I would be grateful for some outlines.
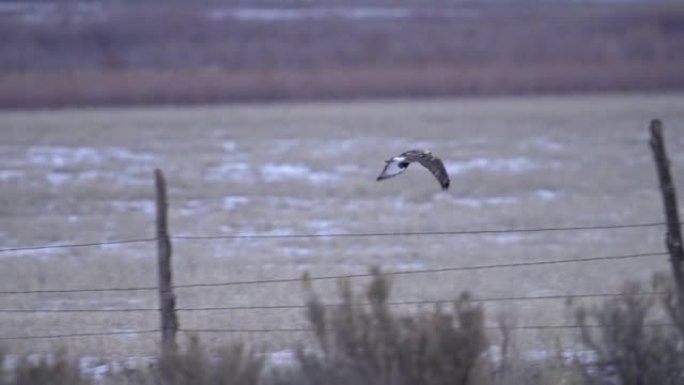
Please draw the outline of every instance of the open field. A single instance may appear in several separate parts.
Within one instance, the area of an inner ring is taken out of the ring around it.
[[[684,191],[684,94],[653,94],[557,97],[370,101],[197,107],[82,109],[51,111],[5,111],[0,114],[3,135],[0,144],[0,244],[5,248],[154,237],[153,168],[163,169],[169,182],[171,235],[313,234],[442,231],[554,227],[662,222],[663,218],[655,171],[647,141],[649,119],[663,118],[679,192]],[[206,283],[298,277],[306,270],[313,276],[366,273],[373,264],[394,271],[623,255],[664,251],[662,227],[630,229],[512,234],[398,236],[394,237],[174,240],[174,279],[177,284]],[[624,279],[645,279],[668,266],[666,256],[620,260],[394,276],[394,299],[407,301],[452,299],[467,288],[479,297],[616,293]],[[137,244],[0,253],[0,291],[156,286],[154,242]],[[156,311],[115,313],[0,313],[1,337],[157,329]],[[301,305],[304,298],[299,282],[177,290],[179,308],[254,305]],[[0,294],[0,309],[156,308],[156,292]],[[102,356],[141,356],[156,352],[156,334],[3,341],[11,353],[46,351],[58,340],[78,353]],[[245,329],[306,327],[302,309],[179,312],[181,328],[224,328]],[[379,183],[374,180],[388,157],[414,147],[428,148],[443,158],[452,177],[452,189],[442,193],[430,174],[413,165],[403,176]],[[498,311],[505,311],[521,325],[557,325],[569,322],[563,300],[486,302],[492,323]],[[240,335],[277,350],[305,337],[295,333]],[[334,281],[315,281],[315,288],[334,299]],[[232,333],[201,334],[213,344],[233,338]],[[538,332],[522,330],[525,339]]]

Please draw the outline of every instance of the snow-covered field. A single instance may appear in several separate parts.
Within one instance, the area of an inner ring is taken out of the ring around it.
[[[316,276],[365,273],[376,264],[388,272],[621,255],[664,250],[662,228],[523,233],[330,237],[343,234],[469,231],[662,222],[663,216],[648,140],[647,124],[652,117],[663,118],[679,191],[684,190],[684,95],[652,95],[412,101],[370,101],[141,109],[107,109],[1,112],[3,137],[0,143],[0,249],[151,238],[154,234],[153,169],[162,168],[168,182],[172,236],[229,236],[221,239],[174,239],[174,280],[179,285],[299,277],[305,270]],[[483,298],[617,292],[624,278],[644,279],[668,266],[665,256],[567,264],[400,275],[392,277],[395,299],[408,301],[452,299],[466,289]],[[0,253],[0,291],[7,291],[156,286],[154,241],[86,247],[7,251]],[[81,293],[0,294],[0,309],[150,309],[145,311],[86,313],[0,313],[3,337],[157,329],[155,291]],[[177,289],[178,307],[187,308],[302,304],[304,296],[298,282]],[[302,309],[179,311],[182,329],[210,328],[251,329],[306,327]],[[86,355],[145,356],[155,352],[156,333],[68,338],[59,341]],[[428,148],[443,159],[452,177],[452,187],[446,193],[420,165],[412,165],[403,175],[379,183],[374,180],[387,158],[412,148]],[[512,314],[520,325],[556,325],[570,322],[563,300],[487,302],[490,318],[502,311]],[[247,338],[282,349],[305,337],[300,333],[249,334]],[[39,352],[50,348],[53,338],[3,341],[11,352]],[[315,288],[334,300],[335,281],[315,281]],[[200,336],[217,344],[235,336],[221,333]],[[263,235],[296,237],[252,238]]]

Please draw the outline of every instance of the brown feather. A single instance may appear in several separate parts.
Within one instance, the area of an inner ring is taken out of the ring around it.
[[[417,150],[411,150],[401,154],[400,157],[405,157],[407,162],[417,162],[429,170],[433,174],[440,184],[443,190],[447,190],[450,185],[450,180],[448,174],[444,165],[440,158],[436,157],[429,151]],[[379,181],[382,178],[378,178]]]

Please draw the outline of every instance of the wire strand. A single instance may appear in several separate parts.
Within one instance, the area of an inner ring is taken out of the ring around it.
[[[492,297],[476,298],[470,300],[474,302],[496,302],[517,301],[540,300],[563,299],[594,298],[602,298],[619,297],[623,293],[584,293],[580,294],[529,296]],[[153,312],[160,311],[160,308],[123,308],[119,309],[0,309],[0,313],[97,313],[101,312],[105,313],[114,312]],[[303,309],[307,308],[307,305],[245,305],[243,306],[226,306],[191,308],[187,308],[179,307],[174,310],[181,312],[216,311],[251,310],[272,310]],[[453,299],[449,300],[427,300],[405,301],[388,301],[387,304],[391,306],[405,306],[428,305],[453,302]],[[658,291],[648,292],[638,293],[638,295],[645,296],[664,294],[666,292]],[[330,307],[340,306],[339,303],[325,304],[323,306]],[[366,303],[360,303],[355,306],[369,306],[372,304]]]
[[[124,312],[149,312],[158,311],[161,309],[155,308],[123,308],[121,309],[0,309],[0,313],[101,313]]]
[[[299,328],[262,328],[242,329],[220,328],[189,328],[180,329],[179,332],[188,333],[298,333],[313,332],[314,328],[297,327]],[[516,330],[538,330],[561,329],[579,329],[583,327],[592,328],[597,328],[604,327],[609,328],[616,327],[619,325],[599,324],[590,324],[586,325],[576,324],[563,324],[561,325],[531,325],[513,326],[509,329]],[[643,324],[644,327],[668,327],[677,326],[673,323],[659,323]],[[501,327],[495,326],[486,326],[485,329],[492,330],[497,330]]]
[[[503,229],[464,230],[448,231],[397,232],[344,233],[302,234],[230,234],[208,235],[181,235],[171,236],[170,239],[179,240],[208,240],[231,239],[276,239],[299,238],[335,238],[358,237],[381,237],[404,236],[428,236],[451,235],[483,235],[490,234],[523,233],[569,231],[624,229],[663,226],[665,222],[652,222],[648,223],[617,225],[599,225],[537,228]],[[48,245],[17,247],[0,249],[0,253],[23,251],[28,251],[52,249],[73,248],[139,243],[156,241],[158,238],[134,239],[55,245]]]
[[[181,240],[206,240],[229,239],[277,239],[300,238],[334,238],[357,237],[381,237],[404,236],[454,235],[478,235],[512,233],[525,233],[544,232],[567,231],[600,230],[621,229],[653,227],[666,225],[662,222],[647,223],[620,225],[599,225],[558,227],[503,229],[460,230],[450,231],[431,231],[409,232],[381,232],[359,233],[334,233],[312,234],[229,234],[207,235],[181,235],[171,236],[170,239]]]
[[[0,253],[18,251],[23,251],[42,250],[49,249],[72,248],[90,247],[99,246],[114,245],[127,244],[149,242],[156,241],[156,238],[145,238],[141,239],[133,239],[123,240],[107,241],[99,242],[81,243],[73,244],[51,245],[36,246],[20,247],[0,249]]]
[[[0,340],[21,340],[44,339],[105,336],[126,335],[158,333],[161,331],[157,329],[148,329],[146,330],[120,331],[106,332],[78,333],[51,335],[19,336],[0,337]],[[197,328],[179,329],[178,331],[184,333],[302,333],[313,332],[312,328],[263,328],[241,329],[217,328]],[[578,329],[583,327],[592,328],[607,327],[605,328],[617,327],[617,325],[599,324],[579,325],[581,324],[566,324],[564,325],[532,325],[514,326],[510,328],[513,330],[541,330],[564,329]],[[664,322],[660,323],[643,324],[644,327],[672,327],[676,324]],[[500,328],[497,326],[488,326],[484,329],[495,330]]]
[[[0,294],[6,295],[27,294],[42,294],[51,293],[55,294],[76,293],[101,292],[118,292],[141,291],[157,291],[159,287],[155,286],[149,286],[145,287],[133,287],[111,288],[102,288],[80,289],[55,289],[37,290],[15,291],[0,291]]]
[[[0,337],[0,340],[20,340],[43,339],[63,338],[80,337],[105,336],[140,334],[157,333],[160,331],[157,329],[149,329],[147,330],[119,331],[105,332],[80,333],[49,335],[21,336]]]
[[[509,268],[557,264],[575,263],[639,258],[668,255],[665,251],[624,255],[544,261],[518,262],[505,264],[497,264],[439,268],[429,269],[384,272],[385,275],[403,275],[480,270],[499,268]],[[15,291],[0,291],[0,294],[8,295],[25,294],[64,293],[107,292],[148,291],[158,290],[157,286],[150,286],[146,287],[110,288],[78,289],[58,289]],[[240,281],[212,283],[204,283],[184,284],[174,285],[174,289],[181,289],[215,287],[222,287],[238,285],[267,284],[282,283],[301,282],[302,277],[292,278]],[[372,277],[373,273],[358,273],[360,274],[337,275],[310,277],[311,280],[349,279],[356,278]]]
[[[648,253],[643,253],[624,255],[557,260],[545,261],[520,262],[504,264],[481,265],[454,267],[414,270],[387,272],[382,273],[386,275],[403,275],[433,273],[446,272],[480,270],[498,268],[508,268],[528,266],[558,264],[625,259],[659,256],[667,255],[667,252],[650,252]],[[259,280],[253,280],[237,281],[218,283],[207,283],[185,284],[175,285],[174,288],[180,289],[214,287],[220,287],[238,285],[267,284],[282,283],[301,282],[302,278],[290,278]],[[373,273],[360,273],[358,274],[336,275],[313,277],[308,278],[312,280],[348,279],[355,278],[373,277]]]
[[[605,298],[618,297],[624,295],[621,293],[588,293],[584,294],[553,295],[539,296],[522,296],[496,297],[474,298],[470,301],[479,303],[492,302],[523,301],[536,300],[569,299],[592,298]],[[246,305],[244,306],[207,307],[201,308],[178,308],[175,310],[184,312],[205,311],[222,311],[245,310],[275,310],[298,309],[305,309],[308,305],[253,305],[255,306]],[[448,303],[453,303],[455,299],[443,300],[427,300],[405,301],[388,301],[386,305],[395,306],[406,306],[429,305]],[[663,294],[666,292],[659,291],[654,292],[648,292],[638,293],[639,296],[647,296]],[[323,304],[327,307],[333,307],[343,305],[339,303]],[[353,306],[371,306],[371,303],[360,303]]]

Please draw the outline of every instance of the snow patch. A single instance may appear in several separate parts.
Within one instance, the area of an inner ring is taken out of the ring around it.
[[[228,180],[244,182],[253,182],[254,180],[249,164],[242,162],[235,162],[231,160],[226,160],[221,165],[207,169],[205,173],[205,179],[212,181],[223,181]]]
[[[290,180],[307,180],[313,183],[320,184],[335,181],[339,179],[338,175],[332,173],[320,171],[313,171],[307,166],[299,164],[280,164],[268,163],[260,167],[260,172],[263,180],[267,182],[280,182]]]
[[[52,167],[62,167],[74,165],[93,164],[100,164],[108,160],[112,160],[128,162],[152,162],[157,158],[153,155],[148,153],[136,152],[124,147],[109,147],[100,149],[92,147],[41,146],[33,146],[28,149],[26,156],[29,163]]]
[[[286,256],[291,257],[308,256],[313,254],[312,250],[307,248],[297,247],[283,247],[279,249],[282,254]]]
[[[238,146],[236,142],[232,140],[227,140],[222,143],[222,147],[224,151],[229,152],[231,152],[236,151]]]
[[[479,208],[485,206],[512,205],[519,202],[518,198],[512,197],[490,197],[486,198],[458,198],[454,199],[454,203],[464,206],[474,208]]]
[[[179,210],[180,216],[194,216],[199,214],[208,213],[208,206],[203,202],[199,200],[190,200],[185,202]]]
[[[260,168],[261,176],[267,181],[280,181],[288,179],[299,179],[306,178],[311,170],[307,167],[302,165],[288,164],[266,164]]]
[[[284,139],[280,140],[276,140],[270,143],[269,144],[269,152],[276,154],[281,154],[291,152],[296,147],[301,144],[301,140],[297,139]]]
[[[46,173],[46,178],[49,184],[55,187],[60,187],[62,186],[73,178],[73,176],[69,174],[61,172],[52,172],[47,174]]]
[[[267,358],[266,360],[267,366],[284,367],[289,367],[294,366],[299,364],[299,360],[297,359],[297,355],[295,351],[290,349],[285,349],[287,350],[283,350],[270,353],[267,354]]]
[[[155,206],[154,202],[145,200],[133,200],[129,201],[114,201],[110,204],[117,210],[123,212],[141,212],[148,215],[153,215],[155,212]]]
[[[558,193],[552,190],[546,189],[539,189],[535,191],[535,195],[543,200],[554,200],[558,198]]]
[[[27,154],[27,158],[30,163],[58,167],[76,164],[93,164],[100,163],[104,160],[102,156],[96,149],[89,147],[76,147],[50,146],[34,146],[29,148]]]
[[[227,210],[231,210],[236,208],[236,207],[247,204],[250,202],[250,198],[243,196],[227,196],[223,198],[223,208]]]
[[[341,228],[337,227],[333,221],[325,220],[311,220],[307,222],[307,226],[314,234],[319,235],[331,234],[338,233],[342,233],[344,232]]]
[[[475,170],[483,170],[497,172],[502,171],[520,173],[534,170],[540,168],[537,164],[526,158],[522,157],[517,157],[515,158],[492,159],[490,158],[476,158],[461,162],[446,162],[445,166],[450,174],[461,174]]]
[[[157,159],[155,156],[149,153],[140,152],[136,152],[124,147],[112,147],[104,150],[103,152],[107,158],[112,159],[124,161],[145,162],[153,162]]]
[[[546,137],[534,137],[522,141],[521,146],[524,149],[539,149],[548,151],[553,152],[558,152],[564,148],[564,144]]]
[[[100,180],[106,180],[118,185],[145,185],[150,183],[147,177],[135,177],[129,174],[137,170],[134,168],[126,168],[126,172],[97,170],[90,170],[78,172],[67,172],[55,171],[45,174],[46,179],[49,184],[55,187],[60,187],[68,183],[79,183]]]
[[[520,242],[523,238],[521,235],[517,234],[502,234],[494,236],[494,239],[497,244],[499,244],[503,245],[516,243]]]
[[[0,181],[6,181],[14,179],[21,179],[25,177],[25,172],[18,170],[0,170]]]
[[[420,270],[425,269],[425,265],[422,263],[414,262],[412,263],[404,263],[396,264],[395,263],[394,268],[399,271],[416,271]]]

